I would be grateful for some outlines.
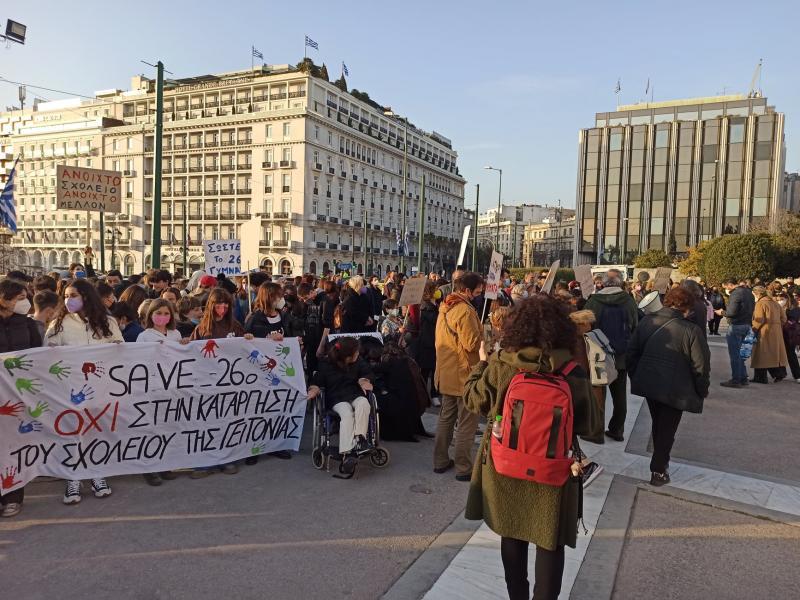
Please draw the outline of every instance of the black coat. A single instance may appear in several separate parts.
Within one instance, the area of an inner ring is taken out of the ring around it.
[[[423,302],[420,306],[420,324],[417,342],[415,360],[421,369],[435,369],[436,364],[435,334],[438,317],[438,308],[431,302]]]
[[[371,304],[368,296],[356,293],[351,293],[343,302],[342,333],[358,333],[370,331],[374,331],[376,327],[367,325],[367,321],[371,318]]]
[[[261,338],[267,338],[271,333],[276,332],[284,334],[285,322],[285,316],[279,313],[280,320],[275,323],[271,323],[268,319],[267,315],[261,310],[255,310],[249,314],[245,321],[244,329],[246,333],[251,333],[254,337]]]
[[[374,376],[365,360],[360,359],[355,363],[344,368],[340,368],[326,359],[319,362],[317,371],[311,379],[311,384],[325,389],[325,410],[330,410],[339,402],[351,402],[358,397],[365,395],[358,382],[362,377],[374,382]]]
[[[639,323],[629,343],[627,354],[627,367],[631,382],[631,392],[681,410],[697,413],[702,413],[703,401],[709,391],[710,351],[703,333],[697,325],[685,319],[680,312],[665,307],[653,314],[647,316]]]
[[[14,313],[7,318],[0,317],[0,352],[7,352],[25,350],[32,348],[37,348],[42,346],[42,338],[37,325],[34,320],[24,315]]]
[[[372,286],[368,286],[367,290],[367,294],[370,300],[371,308],[372,312],[371,313],[373,316],[382,314],[383,302],[385,299],[380,289]]]

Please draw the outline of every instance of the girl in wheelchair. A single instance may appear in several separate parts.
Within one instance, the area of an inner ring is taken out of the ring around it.
[[[326,357],[320,361],[317,371],[311,380],[311,385],[308,390],[308,399],[314,399],[325,387],[325,410],[333,410],[340,417],[339,438],[339,450],[343,458],[342,472],[350,475],[354,472],[359,455],[370,450],[367,438],[371,406],[366,394],[372,390],[372,381],[374,377],[366,362],[359,357],[359,341],[354,338],[340,338],[330,348]]]

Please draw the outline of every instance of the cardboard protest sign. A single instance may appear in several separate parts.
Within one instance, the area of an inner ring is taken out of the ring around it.
[[[427,278],[423,275],[407,278],[403,287],[399,303],[399,306],[403,306],[417,304],[421,303]]]
[[[493,251],[492,252],[489,269],[486,280],[484,295],[485,299],[497,299],[500,285],[500,278],[504,257],[501,253]]]
[[[541,290],[542,293],[549,294],[551,291],[555,281],[556,272],[560,266],[560,260],[555,260],[551,265],[547,276]]]
[[[593,277],[590,265],[579,265],[574,268],[575,278],[579,282],[583,298],[586,299],[594,292],[594,284]]]
[[[664,294],[668,291],[670,282],[670,277],[672,273],[672,267],[661,267],[657,269],[653,284],[653,289],[657,291],[661,294]]]
[[[120,172],[62,165],[57,165],[57,181],[56,196],[58,209],[89,211],[102,211],[108,213],[117,213],[121,212],[122,177]]]
[[[241,244],[240,240],[210,240],[203,242],[205,258],[205,271],[210,275],[215,276],[221,273],[228,275],[237,275],[241,274]]]
[[[278,342],[262,339],[226,338],[188,343],[140,343],[41,348],[0,355],[0,491],[7,493],[42,475],[71,480],[219,465],[254,455],[285,449],[299,449],[306,406],[306,390],[299,343],[295,337]]]
[[[471,225],[465,225],[464,231],[462,237],[460,249],[456,266],[463,266],[466,250],[469,240],[469,236],[471,229]]]

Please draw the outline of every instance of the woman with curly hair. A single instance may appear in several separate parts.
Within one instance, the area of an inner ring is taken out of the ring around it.
[[[56,314],[45,335],[45,344],[49,346],[82,346],[124,341],[116,320],[108,314],[108,311],[95,287],[88,281],[81,279],[75,279],[63,291],[64,302],[58,307]],[[69,480],[63,499],[63,504],[78,504],[81,500],[81,480]],[[94,478],[91,482],[92,491],[97,499],[111,495],[112,491],[104,478]]]
[[[466,518],[483,521],[501,537],[501,553],[510,600],[528,599],[530,595],[527,567],[529,543],[536,544],[534,600],[555,600],[560,593],[564,564],[564,545],[575,547],[582,485],[579,477],[571,477],[560,487],[505,476],[497,473],[490,450],[491,427],[487,427],[474,465],[466,510]],[[557,375],[571,360],[578,337],[576,326],[569,318],[569,306],[547,295],[536,295],[517,303],[504,321],[501,349],[488,358],[483,344],[480,351],[480,361],[473,370],[466,384],[464,400],[466,409],[486,416],[491,424],[502,411],[507,390],[512,380],[520,371]],[[565,378],[570,388],[574,412],[574,435],[587,434],[591,393],[586,371],[578,364]]]

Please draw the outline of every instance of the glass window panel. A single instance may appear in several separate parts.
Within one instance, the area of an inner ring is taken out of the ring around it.
[[[753,193],[753,197],[769,196],[770,180],[768,179],[757,179],[754,186]]]
[[[608,184],[610,185],[619,184],[620,180],[620,175],[621,169],[617,168],[611,168],[608,173]]]
[[[752,113],[755,115],[761,115],[765,114],[765,106],[763,105],[752,106]]]
[[[598,181],[598,169],[588,169],[586,172],[585,185],[596,185]]]
[[[693,110],[680,110],[678,113],[678,121],[693,121],[698,120],[698,110],[697,109]]]
[[[607,188],[607,199],[609,202],[613,201],[618,200],[619,196],[619,192],[620,186],[618,185],[609,185]]]
[[[654,183],[652,187],[652,198],[654,202],[660,201],[664,201],[666,198],[666,183]]]
[[[651,219],[651,233],[655,233],[659,234],[663,233],[664,223],[664,219],[661,217],[655,217]]]
[[[622,146],[622,133],[612,133],[610,137],[610,141],[609,150],[612,151],[617,151],[621,150]]]
[[[605,216],[607,220],[612,219],[617,219],[619,210],[619,202],[608,202],[606,209],[606,214]]]
[[[733,121],[730,125],[729,134],[729,143],[740,143],[744,141],[745,125],[744,123],[733,123]]]
[[[599,164],[599,152],[588,152],[587,155],[587,168],[598,168]]]
[[[641,202],[631,202],[628,207],[628,215],[629,219],[638,219],[641,215]]]
[[[595,202],[597,199],[597,186],[586,186],[584,190],[584,202]]]
[[[713,162],[717,159],[718,153],[718,147],[715,145],[704,145],[702,152],[702,162],[709,163]]]
[[[682,200],[676,202],[676,217],[687,217],[688,219],[689,213],[689,204],[688,200]]]
[[[584,221],[588,218],[592,218],[593,219],[596,215],[597,203],[589,202],[584,205]]]
[[[755,152],[755,160],[760,161],[765,160],[769,160],[772,156],[772,150],[773,146],[772,142],[757,142]]]
[[[743,160],[743,149],[744,145],[741,143],[737,143],[735,144],[731,144],[728,148],[728,161],[739,161]]]
[[[654,159],[654,165],[667,165],[668,151],[666,148],[660,148],[655,150]]]
[[[632,149],[643,149],[645,144],[645,132],[635,132],[632,137]]]
[[[687,182],[679,182],[676,187],[676,199],[689,199],[691,192],[691,183]]]
[[[752,216],[767,216],[768,201],[768,197],[754,197],[752,201]]]
[[[725,201],[725,214],[727,217],[734,216],[739,216],[740,199],[736,198],[727,198]]]
[[[691,165],[680,164],[677,169],[677,182],[691,182],[692,169]]]
[[[604,127],[606,124],[606,119],[597,119],[596,122],[596,126],[599,127]]]
[[[655,137],[655,148],[667,148],[669,143],[669,130],[657,130]]]
[[[731,183],[727,185],[726,192],[726,196],[732,198],[741,198],[741,183],[738,181]]]
[[[749,109],[745,106],[746,107],[730,107],[726,108],[726,114],[730,116],[748,116]]]
[[[587,149],[591,152],[599,152],[600,138],[599,134],[590,133],[588,137],[587,144]]]
[[[723,109],[702,109],[702,119],[705,120],[714,119],[720,117],[723,113]]]
[[[656,217],[664,217],[665,211],[665,202],[658,202],[654,201],[651,206],[651,217],[655,218]]]
[[[629,197],[631,201],[641,201],[643,198],[643,184],[631,184],[629,187]]]
[[[742,175],[742,167],[743,163],[739,162],[730,162],[727,166],[727,176],[728,180],[737,180],[741,179]]]
[[[767,178],[770,176],[770,162],[766,160],[757,160],[755,163],[755,171],[754,176],[756,179]]]
[[[644,150],[633,150],[631,156],[631,166],[636,167],[640,167],[644,166]]]
[[[630,173],[630,183],[636,183],[638,184],[643,182],[644,176],[644,172],[642,168],[633,169]]]
[[[648,124],[652,121],[650,115],[638,115],[640,116],[635,116],[631,118],[631,125],[637,125]]]
[[[705,182],[705,181],[701,183],[700,193],[701,198],[708,199],[713,198],[715,183],[712,181]]]
[[[621,165],[621,160],[622,152],[615,151],[609,154],[609,161],[608,168],[619,168]]]
[[[656,166],[653,171],[653,181],[658,183],[662,183],[666,182],[667,176],[667,171],[666,167]]]
[[[681,128],[679,136],[679,145],[682,147],[689,147],[693,146],[694,142],[694,134],[695,132],[693,128]]]
[[[663,114],[658,114],[654,115],[653,120],[654,123],[661,123],[670,122],[674,120],[674,113],[665,113]]]
[[[767,122],[763,119],[759,119],[757,127],[757,142],[766,142],[772,140],[773,124],[772,122]]]
[[[739,216],[729,217],[725,218],[724,222],[723,233],[728,234],[734,234],[739,233]]]
[[[626,115],[625,117],[618,117],[610,119],[609,118],[608,125],[610,126],[614,126],[627,125],[629,119]]]

